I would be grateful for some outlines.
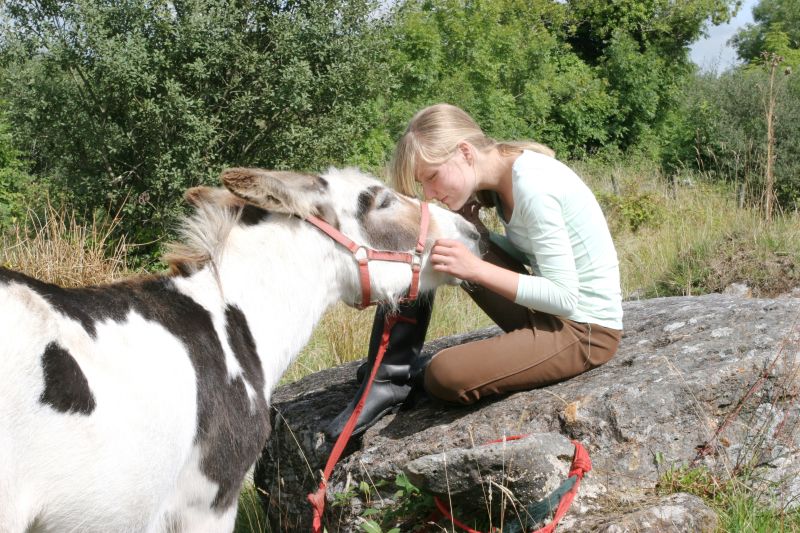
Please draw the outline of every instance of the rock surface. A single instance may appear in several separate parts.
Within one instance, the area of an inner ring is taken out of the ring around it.
[[[605,514],[595,513],[577,517],[569,516],[559,524],[560,531],[589,531],[601,533],[633,533],[648,532],[671,533],[685,532],[700,533],[711,533],[717,531],[718,519],[715,513],[705,505],[699,497],[683,493],[679,493],[659,498],[646,498],[636,502],[635,506],[628,505],[627,513],[624,509],[616,513]]]
[[[800,299],[759,300],[715,293],[707,296],[663,298],[624,303],[626,330],[618,354],[606,366],[544,389],[522,392],[469,407],[451,407],[429,400],[385,418],[349,445],[329,484],[328,531],[356,531],[359,520],[355,513],[382,505],[375,493],[369,503],[355,491],[346,498],[334,496],[365,481],[391,499],[396,475],[403,471],[416,485],[438,494],[447,494],[465,516],[499,516],[500,507],[514,501],[526,505],[552,491],[567,475],[572,453],[571,439],[578,439],[590,453],[594,468],[584,480],[562,527],[562,531],[714,531],[716,517],[699,499],[682,493],[659,497],[654,489],[661,475],[670,468],[691,465],[726,473],[747,466],[754,469],[750,476],[767,503],[797,507],[800,501],[800,450],[797,439],[800,410]],[[273,398],[273,431],[256,470],[256,483],[266,492],[268,512],[274,531],[307,531],[312,514],[304,496],[315,489],[331,448],[319,431],[349,400],[356,390],[355,363],[317,373],[278,390]],[[497,334],[496,327],[426,343],[425,350],[435,352],[449,345]],[[526,434],[525,440],[482,446],[498,437]],[[348,500],[356,505],[330,508],[333,501]]]

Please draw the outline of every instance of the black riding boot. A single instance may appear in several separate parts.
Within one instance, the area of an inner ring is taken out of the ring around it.
[[[412,387],[412,374],[418,374],[419,356],[431,317],[433,294],[429,296],[422,296],[414,302],[400,305],[396,313],[402,317],[414,320],[415,323],[401,321],[396,322],[389,335],[389,342],[374,381],[354,429],[353,435],[360,434],[390,412],[399,408],[408,395]],[[366,388],[366,377],[370,373],[379,349],[387,312],[385,307],[379,306],[376,312],[370,339],[367,363],[358,369],[357,376],[361,385],[348,406],[323,429],[329,440],[335,440],[342,431]]]

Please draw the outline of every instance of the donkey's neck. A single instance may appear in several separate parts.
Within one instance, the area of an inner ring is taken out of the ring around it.
[[[224,347],[227,343],[224,318],[226,309],[234,305],[243,313],[255,343],[264,375],[264,397],[268,401],[281,376],[308,341],[314,328],[325,312],[341,295],[340,266],[336,261],[342,261],[343,255],[335,252],[333,242],[323,236],[314,228],[299,221],[295,223],[277,224],[268,232],[250,232],[237,228],[233,229],[218,264],[210,265],[189,278],[182,278],[183,290],[211,311],[215,318],[215,327]],[[229,354],[225,354],[230,375],[235,376],[237,363]]]

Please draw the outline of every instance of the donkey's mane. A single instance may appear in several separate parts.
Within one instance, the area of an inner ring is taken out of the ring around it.
[[[190,275],[210,263],[214,265],[218,264],[226,241],[232,229],[236,226],[242,215],[242,208],[237,206],[224,205],[217,203],[202,202],[197,205],[193,214],[183,219],[178,228],[179,240],[168,244],[164,260],[168,265],[172,274],[181,275]]]

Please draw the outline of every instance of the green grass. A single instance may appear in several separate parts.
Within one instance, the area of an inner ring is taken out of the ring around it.
[[[800,533],[800,509],[788,511],[772,507],[763,500],[763,496],[746,484],[745,476],[741,474],[734,477],[716,475],[705,467],[693,468],[683,467],[668,470],[660,479],[657,488],[660,494],[669,494],[679,492],[690,493],[702,498],[719,516],[719,531],[729,533]]]
[[[245,483],[239,498],[239,503],[235,528],[233,533],[269,533],[270,531],[262,505],[256,487],[249,481]]]

